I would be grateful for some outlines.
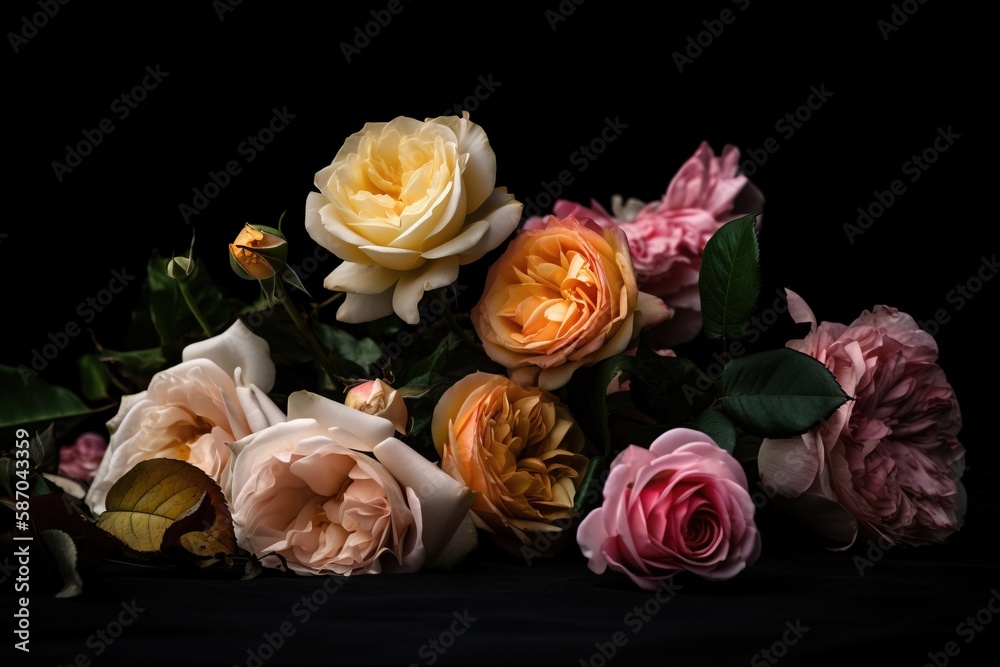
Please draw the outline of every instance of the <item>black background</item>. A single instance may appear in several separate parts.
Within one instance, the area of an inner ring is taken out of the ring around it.
[[[517,8],[504,3],[400,2],[401,9],[348,61],[342,50],[388,3],[244,3],[220,14],[221,3],[69,3],[33,34],[23,22],[40,11],[37,3],[7,4],[3,29],[31,37],[2,56],[7,86],[6,182],[0,256],[6,283],[3,364],[29,364],[32,352],[80,316],[77,305],[107,287],[115,269],[137,277],[39,376],[72,386],[74,357],[93,348],[91,334],[106,347],[122,346],[149,253],[184,254],[195,232],[195,252],[233,297],[253,299],[258,288],[229,275],[226,247],[246,221],[274,225],[283,211],[294,262],[315,249],[301,224],[314,173],[328,164],[344,139],[368,121],[443,115],[464,104],[487,133],[498,159],[498,184],[533,202],[567,169],[573,176],[562,197],[608,204],[613,193],[655,200],[701,141],[739,146],[745,161],[773,137],[780,149],[745,168],[766,198],[760,242],[766,294],[786,285],[805,297],[820,319],[847,322],[875,304],[891,304],[925,322],[942,308],[949,319],[937,333],[941,364],[957,392],[965,421],[970,509],[967,526],[951,545],[888,554],[862,578],[848,555],[823,552],[795,533],[776,532],[759,565],[726,585],[689,582],[690,596],[681,595],[614,659],[662,662],[699,655],[708,663],[745,664],[800,616],[814,627],[782,662],[835,655],[860,663],[895,653],[899,664],[920,664],[951,639],[963,647],[953,664],[974,665],[972,653],[1000,637],[999,627],[987,627],[966,645],[955,624],[984,606],[998,580],[991,549],[997,457],[992,427],[996,344],[992,326],[999,281],[990,281],[960,307],[952,296],[996,252],[993,127],[982,122],[996,81],[982,36],[989,21],[958,3],[933,2],[869,3],[863,10],[833,4],[711,3],[651,10],[649,3],[548,1]],[[647,598],[613,576],[593,577],[576,553],[528,568],[485,549],[455,573],[351,582],[326,609],[326,624],[304,625],[271,662],[419,662],[418,647],[447,627],[453,610],[477,608],[481,618],[441,661],[578,663],[622,626],[622,614]],[[82,651],[97,661],[246,662],[246,649],[288,617],[288,608],[316,582],[179,582],[113,571],[73,601],[40,600],[32,657],[65,663]],[[136,597],[152,611],[98,658],[85,643],[86,636],[112,619],[120,601]],[[188,225],[178,210],[232,159],[242,170]],[[906,189],[853,244],[843,228],[898,178]],[[53,167],[106,117],[115,125],[78,167],[58,178]],[[949,127],[958,138],[915,182],[903,165]],[[628,126],[584,171],[571,155],[600,134],[609,118]],[[270,122],[276,108],[295,116],[251,162],[238,147]],[[142,82],[148,67],[169,73],[125,119],[113,101]],[[813,87],[832,93],[793,134],[779,121],[808,101]],[[673,58],[700,35],[704,47],[680,72]],[[305,280],[315,296],[334,260]],[[483,100],[473,98],[482,78],[495,83]],[[894,11],[907,20],[895,30],[884,28]],[[725,8],[736,18],[729,24],[714,23]],[[709,44],[706,22],[723,30]]]

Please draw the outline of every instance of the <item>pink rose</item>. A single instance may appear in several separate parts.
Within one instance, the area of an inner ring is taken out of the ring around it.
[[[756,561],[761,549],[760,537],[753,519],[755,509],[748,490],[746,475],[739,463],[702,432],[678,427],[665,432],[654,441],[648,450],[631,444],[614,459],[603,492],[603,505],[590,513],[579,526],[577,540],[591,570],[599,574],[607,568],[624,573],[641,588],[654,591],[660,582],[682,571],[688,571],[710,580],[729,579]]]
[[[589,208],[567,200],[557,200],[552,211],[556,217],[590,218],[605,227],[620,226],[626,233],[640,289],[664,300],[676,313],[664,334],[663,345],[674,345],[692,340],[701,328],[701,313],[698,280],[704,248],[710,237],[726,222],[746,214],[759,212],[763,205],[763,196],[739,171],[739,149],[726,145],[720,158],[716,157],[707,142],[703,142],[672,179],[663,198],[649,204],[630,198],[623,206],[621,197],[617,195],[612,200],[612,214],[594,200]],[[531,229],[543,226],[544,216],[529,219],[523,228]]]
[[[107,440],[102,436],[96,433],[89,432],[81,435],[77,438],[73,445],[61,448],[59,452],[59,472],[65,476],[86,482],[92,481],[102,459],[107,446]]]
[[[791,439],[764,440],[758,459],[762,480],[784,498],[790,498],[789,509],[827,537],[849,548],[859,536],[883,539],[894,545],[917,545],[942,541],[962,525],[966,501],[961,479],[965,450],[956,437],[962,426],[957,398],[937,362],[938,349],[933,337],[920,329],[912,317],[888,306],[876,306],[873,312],[866,311],[850,325],[826,322],[819,324],[801,297],[788,290],[789,310],[796,322],[809,322],[813,329],[804,339],[789,341],[786,346],[810,355],[827,365],[846,393],[855,396],[818,427]]]

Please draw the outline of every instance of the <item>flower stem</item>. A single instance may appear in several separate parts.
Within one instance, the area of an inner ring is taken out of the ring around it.
[[[177,283],[181,293],[189,309],[201,327],[207,337],[212,337],[213,335],[211,328],[196,302],[188,287],[183,280],[178,280]]]
[[[280,300],[299,332],[326,373],[335,387],[340,383],[330,364],[328,355],[324,353],[323,349],[315,335],[305,322],[283,287],[279,283],[276,290]]]

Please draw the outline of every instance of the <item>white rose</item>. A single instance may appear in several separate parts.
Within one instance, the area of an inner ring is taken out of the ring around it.
[[[267,342],[238,321],[224,333],[188,346],[183,350],[182,363],[155,374],[146,391],[123,397],[118,413],[107,424],[110,434],[109,444],[86,497],[87,504],[97,514],[104,512],[107,493],[114,483],[140,461],[158,458],[181,459],[195,465],[216,480],[228,495],[231,451],[227,444],[284,419],[286,415],[265,395],[273,386],[275,371]]]
[[[348,138],[329,166],[316,173],[315,184],[319,191],[307,195],[305,225],[312,239],[344,260],[325,280],[324,288],[348,293],[336,316],[341,322],[368,322],[394,312],[411,325],[419,323],[418,305],[425,291],[447,286],[457,279],[459,266],[473,262],[503,242],[517,227],[523,206],[502,188],[495,188],[496,159],[483,128],[469,121],[467,111],[462,118],[450,116],[421,121],[401,116],[389,122],[369,123]]]
[[[386,419],[366,414],[310,392],[298,391],[288,398],[288,419],[233,444],[234,458],[231,507],[239,546],[261,557],[271,553],[283,555],[288,567],[299,574],[357,574],[416,571],[425,566],[450,566],[475,546],[475,531],[467,512],[476,495],[394,436],[394,426]],[[265,559],[263,563],[277,567],[278,560]]]

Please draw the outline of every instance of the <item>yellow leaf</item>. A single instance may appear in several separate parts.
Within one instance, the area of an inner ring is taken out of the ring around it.
[[[139,555],[154,555],[177,542],[196,555],[211,556],[220,551],[231,554],[236,551],[231,516],[220,487],[213,479],[198,468],[184,461],[169,459],[154,459],[141,462],[120,478],[108,492],[106,503],[107,510],[98,518],[97,525],[118,539],[129,550]]]

